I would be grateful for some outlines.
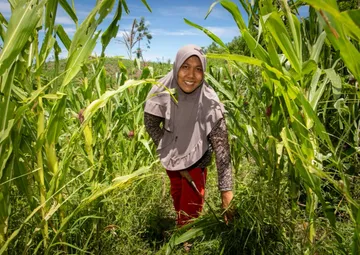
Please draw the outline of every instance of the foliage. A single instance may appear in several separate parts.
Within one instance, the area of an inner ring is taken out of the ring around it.
[[[140,112],[120,122],[119,119],[131,113],[145,99],[146,93],[154,80],[149,78],[154,73],[145,67],[139,81],[128,79],[126,69],[121,65],[112,83],[108,84],[104,67],[105,57],[104,52],[110,40],[116,36],[119,22],[123,9],[128,12],[126,2],[112,0],[98,1],[93,9],[79,26],[71,40],[62,27],[54,23],[59,3],[72,19],[77,23],[75,12],[66,1],[23,1],[12,2],[12,14],[9,21],[1,19],[3,47],[0,57],[1,91],[0,106],[2,110],[0,117],[1,126],[0,151],[0,254],[5,253],[7,249],[24,229],[30,226],[31,231],[21,249],[47,254],[60,247],[65,252],[70,247],[83,251],[67,240],[68,224],[82,211],[111,191],[128,186],[132,181],[144,178],[155,159],[141,156],[150,152],[144,129],[141,124],[142,116]],[[16,184],[17,192],[27,199],[29,213],[18,226],[8,225],[13,211],[11,205],[11,191]],[[90,57],[100,34],[97,26],[116,8],[112,21],[101,35],[102,49],[101,58]],[[42,76],[46,59],[53,50],[55,57],[55,66],[51,76]],[[60,70],[60,40],[69,52],[62,71]],[[115,136],[120,137],[121,143],[116,143],[117,153],[109,152]],[[125,158],[128,152],[135,161],[125,160],[118,161],[117,152]],[[95,218],[93,223],[97,232],[101,229],[101,221]],[[44,40],[40,43],[39,34],[42,28],[45,32]],[[129,100],[129,94],[140,101]],[[141,84],[145,89],[137,89]],[[114,178],[122,174],[122,178]],[[78,77],[80,70],[83,75]],[[97,210],[102,211],[101,205]]]
[[[236,4],[230,1],[224,0],[218,3],[232,15],[251,54],[245,55],[230,54],[229,45],[224,44],[217,36],[197,25],[187,21],[187,23],[203,31],[224,49],[222,54],[207,53],[207,57],[228,60],[228,66],[220,67],[213,66],[207,76],[209,83],[217,88],[223,99],[229,114],[230,130],[234,144],[232,156],[236,167],[241,161],[241,155],[247,155],[258,167],[259,181],[263,179],[272,183],[279,198],[276,214],[280,223],[286,219],[280,204],[287,200],[282,191],[287,190],[290,201],[291,217],[295,219],[299,209],[299,203],[305,205],[307,238],[301,245],[302,253],[317,253],[316,248],[321,240],[322,225],[317,223],[320,218],[326,217],[329,230],[339,252],[357,254],[359,247],[358,217],[359,203],[349,188],[351,175],[355,173],[348,168],[352,165],[357,166],[359,158],[357,151],[359,139],[358,126],[359,114],[351,114],[359,108],[358,87],[348,86],[349,72],[359,81],[359,65],[357,60],[359,39],[350,28],[358,31],[359,27],[355,20],[359,12],[338,12],[335,1],[299,1],[290,6],[287,1],[279,1],[279,5],[273,5],[272,1],[255,1],[251,4],[247,1],[240,1],[250,18],[249,26],[246,25]],[[347,248],[345,238],[341,235],[338,227],[343,218],[336,214],[340,207],[347,212],[352,225],[351,251]],[[302,22],[295,14],[298,3],[306,2],[311,5],[309,21]],[[296,223],[289,229],[282,228],[283,234],[287,235],[293,243],[296,238]],[[259,24],[257,35],[253,35],[253,24]],[[343,73],[344,65],[347,69]]]
[[[357,0],[337,0],[337,3],[340,11],[344,11],[354,9],[356,9],[360,7],[360,2]]]
[[[99,0],[71,39],[55,20],[59,3],[76,25],[78,20],[74,9],[65,1],[22,1],[11,1],[13,13],[8,21],[0,15],[0,36],[4,43],[0,58],[0,253],[46,254],[69,253],[163,254],[167,252],[182,254],[181,242],[193,242],[191,254],[359,254],[360,232],[359,189],[359,106],[359,41],[358,10],[339,11],[335,1],[290,1],[280,0],[274,5],[272,0],[239,1],[249,15],[249,24],[245,24],[237,5],[227,0],[217,1],[221,6],[231,13],[242,34],[227,45],[210,31],[186,20],[188,24],[200,29],[216,43],[208,48],[209,67],[205,75],[206,81],[215,88],[225,105],[235,179],[234,219],[227,226],[221,218],[222,211],[218,210],[216,220],[205,205],[205,214],[183,229],[175,229],[175,218],[168,189],[168,181],[156,157],[156,151],[144,129],[142,108],[148,91],[157,78],[171,70],[170,63],[140,63],[118,58],[106,58],[104,52],[110,40],[116,36],[122,11],[129,12],[126,1]],[[207,202],[214,208],[220,207],[214,161],[209,169]],[[311,5],[308,18],[301,20],[295,15],[297,7],[305,2]],[[113,12],[112,21],[101,35],[97,27]],[[99,38],[103,47],[100,57],[90,55]],[[60,40],[68,50],[68,57],[60,61]],[[44,39],[40,42],[39,33],[46,30]],[[52,51],[55,61],[47,62]]]
[[[123,36],[123,38],[119,40],[122,44],[124,44],[127,50],[128,56],[131,61],[132,57],[132,53],[136,53],[136,57],[140,59],[143,55],[142,54],[143,50],[141,47],[141,41],[145,39],[147,40],[147,45],[146,43],[147,48],[150,48],[150,42],[152,38],[152,36],[149,30],[149,25],[146,25],[145,18],[143,17],[142,16],[139,22],[135,19],[134,20],[130,31],[123,31],[122,38]],[[135,52],[133,52],[133,50],[136,45],[137,44],[138,44],[137,48]]]

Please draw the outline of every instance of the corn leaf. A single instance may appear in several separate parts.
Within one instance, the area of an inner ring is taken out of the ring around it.
[[[337,74],[333,68],[328,69],[324,70],[327,76],[330,80],[332,84],[333,96],[334,94],[335,99],[337,99],[341,96],[342,92],[342,85],[340,76]]]
[[[74,22],[76,24],[78,23],[78,19],[74,11],[71,7],[66,0],[59,0],[60,4],[62,7],[64,9]]]
[[[106,91],[100,98],[95,100],[85,109],[83,113],[84,117],[84,121],[83,124],[86,125],[90,118],[95,114],[97,110],[105,106],[110,99],[116,95],[122,92],[131,87],[136,86],[150,82],[155,84],[155,80],[137,80],[139,81],[131,80],[127,80],[124,85],[120,86],[117,90],[113,91]]]
[[[45,1],[41,1],[37,4],[38,0],[32,0],[29,3],[25,0],[21,0],[16,7],[13,12],[10,19],[6,33],[4,37],[4,43],[2,51],[0,57],[0,75],[2,75],[5,71],[15,60],[29,39],[37,25],[40,19]]]
[[[198,29],[202,31],[207,35],[216,43],[220,46],[228,53],[229,53],[229,50],[227,46],[222,41],[222,40],[210,31],[207,29],[188,20],[185,17],[184,19],[185,23]]]
[[[327,36],[330,41],[335,48],[340,51],[340,55],[347,67],[351,72],[357,80],[360,80],[360,62],[358,61],[360,58],[360,53],[353,44],[349,41],[348,36],[343,26],[347,26],[347,30],[351,30],[358,35],[360,34],[360,29],[357,25],[352,19],[352,18],[346,15],[343,15],[339,12],[335,1],[313,0],[303,0],[312,6],[318,11],[318,15],[321,22],[327,34]]]
[[[349,24],[346,28],[347,32],[351,37],[359,42],[360,42],[360,10],[348,10],[350,11],[345,11],[340,14],[343,16],[343,19],[347,20],[351,19],[353,23],[353,25],[351,25]]]
[[[71,45],[71,41],[67,34],[66,33],[62,25],[57,25],[56,30],[56,32],[61,41],[64,45],[67,50],[69,50]]]
[[[297,73],[301,73],[301,65],[300,60],[297,55],[296,51],[293,45],[293,41],[292,41],[284,24],[280,16],[277,12],[273,12],[266,21],[266,25],[269,29],[270,32],[280,48],[287,58],[291,64],[291,65]]]
[[[62,88],[69,84],[69,83],[76,75],[80,70],[84,63],[92,52],[95,47],[97,39],[100,33],[96,32],[96,28],[111,11],[116,0],[105,0],[103,1],[98,1],[95,7],[81,25],[76,31],[69,49],[69,57],[65,69],[67,72],[62,83]]]
[[[153,12],[152,11],[146,0],[141,0],[142,2],[146,7],[149,11],[149,12]]]
[[[106,48],[108,45],[111,39],[116,37],[118,32],[119,26],[118,24],[117,26],[118,21],[121,19],[122,11],[122,7],[121,0],[120,2],[119,0],[117,9],[112,21],[109,26],[104,32],[101,37],[102,47],[102,51],[101,55],[103,56]]]
[[[268,54],[262,46],[257,43],[257,42],[250,33],[247,27],[246,26],[241,14],[237,6],[237,5],[230,1],[226,0],[222,0],[221,2],[220,0],[221,5],[228,11],[230,12],[234,19],[243,37],[252,53],[258,58],[263,61],[267,63],[270,63],[270,59]]]
[[[313,60],[317,63],[319,61],[319,57],[322,50],[323,45],[326,37],[326,33],[324,30],[317,39],[316,43],[311,47],[310,58],[311,59]]]

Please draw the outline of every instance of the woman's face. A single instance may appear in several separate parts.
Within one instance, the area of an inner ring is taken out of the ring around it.
[[[190,93],[197,89],[201,84],[202,80],[203,82],[204,72],[200,59],[196,56],[192,56],[185,60],[185,61],[181,66],[178,72],[177,77],[177,82],[180,88],[186,93]]]

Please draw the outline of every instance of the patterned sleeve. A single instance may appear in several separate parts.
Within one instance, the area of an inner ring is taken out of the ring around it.
[[[144,121],[145,127],[150,136],[154,142],[157,147],[164,133],[164,131],[160,126],[160,125],[164,120],[163,118],[144,112]]]
[[[220,191],[227,191],[232,190],[232,170],[230,152],[230,148],[228,140],[228,134],[226,126],[225,118],[221,118],[216,125],[212,130],[209,135],[209,139],[212,147],[215,153],[216,161],[216,165],[218,173],[218,183]]]

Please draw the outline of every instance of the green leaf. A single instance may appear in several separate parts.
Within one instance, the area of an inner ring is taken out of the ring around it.
[[[2,51],[0,57],[0,75],[2,75],[9,66],[14,62],[18,55],[20,53],[32,34],[33,34],[42,14],[42,9],[46,1],[41,1],[39,4],[37,0],[31,0],[29,3],[25,0],[21,0],[13,11],[8,26],[6,33],[4,37],[4,43]]]
[[[9,120],[6,128],[2,130],[0,130],[0,144],[1,146],[4,141],[4,140],[8,138],[10,134],[10,130],[11,132],[13,125],[14,127],[14,119],[10,119],[12,120]],[[0,177],[1,179],[1,175],[0,173]]]
[[[188,20],[185,17],[184,19],[185,23],[198,29],[202,31],[207,35],[216,43],[220,46],[228,53],[229,53],[229,50],[227,46],[222,41],[222,40],[210,31],[207,29]]]
[[[41,47],[39,55],[39,63],[37,63],[38,69],[42,69],[41,68],[43,64],[46,60],[47,59],[50,52],[53,47],[56,40],[53,36],[54,25],[57,11],[58,4],[58,0],[54,0],[52,1],[48,1],[46,5],[45,18],[45,35]]]
[[[70,6],[66,0],[59,0],[60,4],[62,7],[72,19],[76,25],[78,23],[78,19],[74,11],[71,6]]]
[[[4,26],[6,27],[8,23],[7,21],[2,14],[1,12],[0,14],[0,37],[3,42],[4,40],[5,34],[6,30],[5,32],[3,25]]]
[[[310,87],[311,88],[310,90],[309,97],[308,99],[313,110],[316,111],[317,107],[318,107],[318,103],[320,100],[325,90],[328,79],[325,79],[320,85],[318,89],[317,88],[321,74],[321,69],[318,68],[314,75],[313,75]]]
[[[345,27],[347,31],[350,31],[350,35],[355,39],[359,41],[360,33],[360,23],[359,25],[360,10],[351,10],[343,12],[339,11],[337,6],[336,1],[322,0],[304,0],[318,11],[322,10],[329,19],[329,23],[326,24],[326,26],[331,25],[335,30],[330,33],[339,33],[338,26]],[[322,19],[321,17],[318,18]]]
[[[118,21],[121,19],[122,11],[122,7],[121,0],[120,2],[119,0],[117,9],[112,21],[108,28],[105,30],[101,37],[102,47],[102,51],[101,55],[104,56],[104,54],[105,50],[109,43],[111,39],[116,37],[118,32],[119,26],[118,24],[117,26]]]
[[[247,27],[237,6],[236,4],[231,1],[225,0],[220,0],[220,4],[227,10],[232,14],[233,18],[241,32],[244,30],[247,30]]]
[[[234,101],[234,97],[232,93],[225,89],[225,87],[219,82],[210,74],[206,72],[205,73],[205,79],[207,79],[210,84],[215,86],[228,100],[233,101]]]
[[[149,77],[150,73],[150,69],[147,67],[145,67],[142,72],[141,75],[140,79],[147,79]]]
[[[63,81],[61,86],[61,90],[63,90],[65,86],[69,84],[71,80],[75,77],[89,57],[95,47],[97,39],[100,33],[99,31],[96,31],[97,27],[111,11],[114,5],[115,0],[104,0],[102,1],[98,1],[97,4],[80,26],[76,31],[70,46],[69,51],[69,55],[67,63],[65,69],[66,74]]]
[[[90,118],[94,115],[96,111],[102,107],[104,107],[111,98],[127,89],[128,88],[135,86],[141,85],[149,82],[154,83],[156,82],[153,80],[140,80],[136,81],[132,80],[127,80],[124,85],[120,86],[117,90],[113,91],[106,91],[100,98],[95,100],[87,107],[86,108],[83,113],[84,119],[83,125],[86,125]]]
[[[328,147],[332,152],[333,150],[333,146],[329,136],[324,126],[316,114],[308,101],[307,101],[302,93],[298,93],[297,98],[302,106],[305,113],[310,118],[311,118],[314,123],[314,127],[316,135],[320,138],[327,143]]]
[[[276,42],[289,61],[291,65],[297,73],[301,73],[301,67],[300,60],[293,45],[293,41],[292,41],[282,20],[280,16],[277,12],[273,12],[269,17],[265,23]]]
[[[332,84],[333,96],[334,94],[335,99],[338,99],[341,95],[342,89],[342,85],[340,76],[337,74],[333,68],[328,69],[324,70],[327,76],[330,80]]]
[[[56,32],[59,37],[61,41],[64,45],[67,50],[69,50],[70,49],[71,41],[67,34],[66,33],[63,27],[61,26],[63,25],[57,25],[56,30]]]
[[[293,14],[292,13],[289,7],[287,0],[282,0],[283,5],[285,9],[285,13],[287,18],[287,22],[289,27],[292,34],[292,42],[294,46],[295,53],[299,61],[300,65],[302,64],[302,42],[300,30],[300,23],[298,18]]]
[[[214,2],[213,2],[209,8],[206,15],[204,19],[207,19],[208,16],[212,11],[215,6],[215,5],[219,3],[218,1]]]
[[[263,61],[262,61],[258,59],[242,55],[230,54],[219,54],[209,53],[205,55],[209,58],[211,58],[224,59],[238,61],[242,63],[244,63],[254,65],[261,67],[263,65]]]
[[[149,12],[153,12],[152,11],[146,0],[141,0],[144,5],[146,6],[149,11]]]
[[[61,98],[54,106],[51,112],[46,131],[47,141],[48,144],[53,144],[57,141],[61,131],[64,124],[63,119],[65,111],[66,105],[66,95],[62,94],[57,94],[62,97]]]
[[[150,170],[151,166],[144,166],[137,170],[131,174],[114,178],[110,185],[105,185],[99,188],[94,190],[91,195],[82,200],[76,208],[65,218],[63,220],[60,227],[54,236],[49,246],[51,246],[58,237],[59,234],[62,233],[65,227],[74,216],[79,212],[87,207],[91,203],[98,198],[116,189],[122,188],[131,182],[143,177]]]
[[[130,12],[130,11],[127,5],[126,0],[119,0],[122,2],[122,6],[123,6],[126,13],[127,14],[131,13]]]
[[[354,21],[349,16],[343,15],[339,12],[335,1],[313,0],[303,0],[313,6],[318,12],[318,16],[321,23],[325,29],[328,38],[335,49],[340,51],[340,55],[347,67],[351,72],[357,80],[360,80],[360,54],[356,47],[349,41],[349,36],[346,32],[350,30],[358,35],[360,34],[360,29]],[[344,27],[348,27],[345,31]]]
[[[69,84],[71,80],[75,77],[80,70],[84,63],[92,52],[96,45],[96,42],[99,35],[99,33],[97,33],[93,38],[89,37],[85,44],[81,46],[77,49],[73,51],[68,59],[65,70],[66,70],[66,74],[62,83],[62,87],[64,87]]]
[[[341,14],[343,17],[343,19],[347,20],[349,24],[346,28],[347,32],[351,37],[359,42],[360,42],[360,11],[359,9],[357,10],[351,10],[343,12]],[[352,23],[348,20],[351,20],[353,24],[350,24]]]
[[[317,39],[316,43],[311,47],[310,58],[311,59],[318,63],[320,54],[322,50],[323,45],[326,37],[326,33],[324,30]]]
[[[305,62],[304,61],[302,68],[302,74],[305,75],[309,75],[316,71],[317,69],[317,65],[315,61],[313,60],[309,60]]]
[[[254,55],[261,60],[267,63],[270,63],[270,60],[269,55],[262,46],[258,44],[257,40],[252,36],[247,27],[237,6],[237,5],[230,1],[226,0],[222,0],[221,2],[220,0],[221,5],[228,11],[230,12],[240,31],[249,48]]]

